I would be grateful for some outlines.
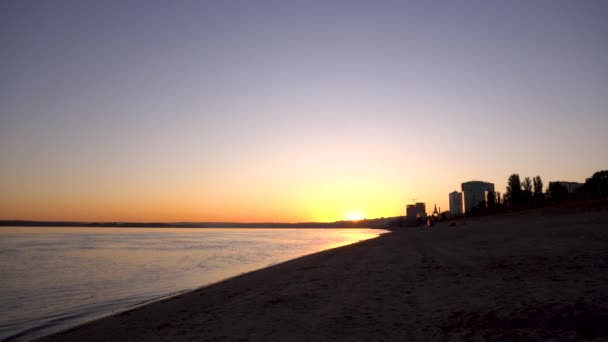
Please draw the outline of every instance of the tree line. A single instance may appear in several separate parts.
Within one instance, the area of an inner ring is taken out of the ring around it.
[[[507,183],[506,190],[503,196],[498,192],[488,192],[485,200],[480,202],[478,206],[468,213],[467,215],[485,212],[499,212],[533,208],[566,203],[588,201],[608,198],[608,170],[597,171],[580,186],[573,189],[569,189],[563,185],[564,182],[557,181],[549,183],[546,193],[544,190],[544,183],[539,175],[532,178],[526,177],[521,180],[519,174],[515,173],[509,176]]]

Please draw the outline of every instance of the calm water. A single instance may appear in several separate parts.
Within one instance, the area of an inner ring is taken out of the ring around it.
[[[165,296],[196,288],[225,278],[315,252],[375,237],[385,231],[368,229],[186,229],[160,228],[74,228],[0,227],[0,339],[27,339],[49,333]]]

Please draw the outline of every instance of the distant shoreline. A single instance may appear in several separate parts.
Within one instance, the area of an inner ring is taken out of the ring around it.
[[[110,228],[380,228],[384,229],[393,217],[355,221],[317,222],[303,222],[293,223],[271,222],[239,223],[241,222],[87,222],[65,221],[40,221],[18,220],[0,220],[0,227],[87,227]]]
[[[387,225],[393,218],[381,218],[368,220],[352,221],[319,222],[283,223],[270,222],[252,223],[224,222],[118,222],[86,222],[64,221],[41,221],[19,220],[0,220],[0,227],[12,226],[13,227],[89,227],[112,228],[295,228],[380,228],[385,229]]]
[[[272,228],[294,229],[303,228],[365,228],[395,230],[399,230],[405,227],[415,227],[416,225],[402,224],[407,221],[405,216],[396,216],[394,217],[385,217],[355,221],[344,220],[332,222],[299,222],[295,223],[275,222],[102,222],[80,221],[42,221],[14,219],[10,220],[0,220],[0,227],[86,227],[109,228]],[[522,208],[493,212],[482,213],[467,217],[454,217],[447,221],[453,221],[468,220],[486,217],[498,217],[505,215],[541,210],[547,213],[555,214],[564,209],[579,209],[602,208],[608,205],[608,199],[599,199],[576,202],[568,202],[534,208]]]

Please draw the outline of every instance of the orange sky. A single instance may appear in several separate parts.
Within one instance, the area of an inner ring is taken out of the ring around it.
[[[388,159],[369,159],[364,163],[335,164],[318,162],[315,167],[305,168],[297,163],[291,167],[286,167],[289,163],[283,160],[273,166],[269,164],[249,165],[248,173],[233,170],[202,177],[203,170],[183,170],[179,172],[172,168],[157,170],[150,168],[140,174],[130,176],[121,170],[90,170],[90,174],[80,170],[51,170],[22,172],[20,182],[5,184],[0,202],[0,219],[103,221],[203,221],[278,222],[331,221],[346,219],[352,214],[360,213],[367,218],[385,217],[403,215],[406,206],[414,198],[427,203],[427,211],[432,211],[434,202],[444,210],[448,210],[448,192],[458,188],[461,180],[480,179],[496,182],[497,191],[504,192],[504,185],[509,174],[503,171],[500,177],[483,177],[480,171],[476,177],[466,177],[467,171],[464,167],[454,167],[452,176],[443,171],[446,161],[429,160],[424,168],[408,168],[400,162],[392,162]],[[579,174],[563,172],[564,177],[553,174],[552,180],[563,179],[582,181],[592,171]],[[501,174],[497,168],[490,173]],[[519,173],[523,176],[537,173]]]

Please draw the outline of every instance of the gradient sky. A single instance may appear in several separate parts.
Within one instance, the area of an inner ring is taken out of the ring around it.
[[[460,182],[476,179],[493,182],[502,193],[509,175],[517,171],[522,177],[540,175],[546,184],[552,180],[583,181],[594,172],[608,167],[608,1],[158,1],[0,1],[0,219],[139,221],[334,221],[358,211],[369,218],[402,215],[413,198],[448,209],[448,193],[460,187]]]

